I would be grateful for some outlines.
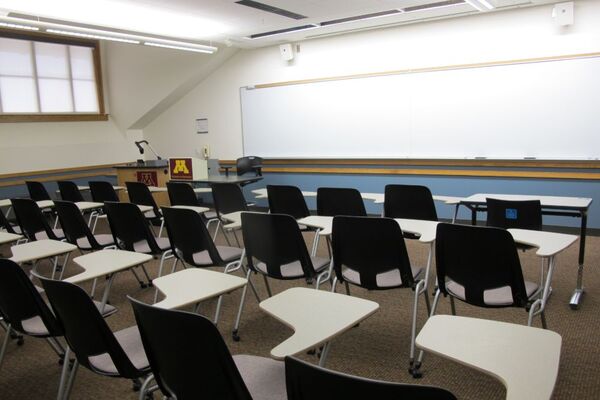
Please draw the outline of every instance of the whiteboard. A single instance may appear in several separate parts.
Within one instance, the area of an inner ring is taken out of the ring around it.
[[[548,61],[368,77],[259,88],[241,88],[241,99],[244,154],[275,158],[461,158],[520,159],[528,157],[543,159],[600,159],[600,57]]]

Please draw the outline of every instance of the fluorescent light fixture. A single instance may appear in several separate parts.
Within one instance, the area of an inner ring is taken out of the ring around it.
[[[380,12],[361,15],[343,18],[327,21],[321,22],[320,25],[322,27],[354,22],[386,17],[403,13],[403,10],[399,9],[394,9]]]
[[[144,42],[143,44],[147,46],[166,48],[171,49],[188,51],[195,52],[211,54],[216,51],[216,47],[206,46],[203,48],[188,47],[180,45],[174,45],[152,42]]]
[[[465,2],[470,2],[470,0],[443,0],[445,1],[440,1],[432,3],[418,5],[414,6],[406,7],[402,9],[398,9],[405,13],[409,13],[422,11],[426,11],[443,8],[456,6],[460,6],[465,4]]]
[[[4,22],[0,22],[0,27],[12,28],[17,29],[21,29],[33,31],[39,31],[39,28],[37,27],[24,25],[11,23]]]
[[[244,39],[251,39],[249,40],[279,35],[295,32],[319,28],[320,26],[316,24],[310,24],[289,28],[255,34],[244,37]]]
[[[73,31],[69,31],[54,29],[46,29],[46,32],[55,34],[85,38],[94,39],[105,40],[125,43],[134,44],[139,44],[141,41],[137,40],[102,35],[90,33],[77,32]]]
[[[493,9],[495,7],[487,0],[463,0],[467,3],[479,11],[485,11]]]

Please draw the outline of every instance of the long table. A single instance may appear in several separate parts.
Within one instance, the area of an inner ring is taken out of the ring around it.
[[[578,262],[578,271],[576,287],[570,299],[570,305],[572,309],[577,309],[581,303],[584,292],[583,283],[583,277],[585,253],[585,243],[587,227],[587,216],[589,208],[592,202],[592,198],[548,196],[477,193],[462,199],[455,204],[455,209],[453,220],[455,222],[460,206],[464,206],[471,210],[471,222],[475,225],[477,218],[477,212],[486,212],[486,199],[491,198],[503,200],[519,201],[530,200],[539,200],[542,208],[542,214],[547,215],[576,217],[580,218],[580,236]]]

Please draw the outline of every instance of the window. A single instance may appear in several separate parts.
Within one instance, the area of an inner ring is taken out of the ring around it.
[[[106,120],[102,97],[98,41],[88,41],[72,40],[39,34],[33,34],[1,30],[0,35],[0,121],[7,122],[58,121],[83,120]]]

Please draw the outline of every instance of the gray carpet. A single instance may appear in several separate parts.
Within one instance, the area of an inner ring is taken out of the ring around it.
[[[503,385],[490,376],[433,355],[426,355],[422,369],[424,374],[423,379],[415,380],[407,372],[409,348],[412,293],[409,289],[372,292],[352,287],[352,295],[377,301],[381,306],[377,313],[333,342],[327,364],[328,368],[371,378],[400,382],[436,385],[451,390],[459,399],[504,399],[505,393]],[[596,399],[600,397],[600,375],[597,371],[600,364],[600,317],[598,310],[600,295],[600,272],[597,268],[600,256],[600,237],[589,237],[586,255],[586,267],[584,282],[587,290],[582,307],[575,312],[569,308],[568,301],[576,282],[577,244],[560,255],[552,285],[553,291],[546,312],[549,328],[559,333],[563,339],[560,370],[553,399]],[[17,346],[13,340],[8,346],[6,358],[0,370],[0,399],[55,399],[60,371],[56,355],[43,340],[26,338],[24,346]],[[225,297],[219,326],[232,354],[250,354],[268,357],[270,350],[291,334],[291,330],[260,310],[254,297],[249,292],[240,329],[241,342],[232,342],[231,334],[240,294],[239,290]],[[72,399],[135,399],[138,395],[131,390],[131,382],[121,379],[102,377],[81,368],[72,393]],[[152,300],[154,289],[140,289],[132,274],[125,272],[117,276],[111,292],[110,300],[120,311],[106,320],[113,329],[122,329],[133,324],[132,310],[124,297],[128,294],[147,302]],[[483,310],[457,302],[457,314],[526,324],[528,314],[522,309]],[[524,274],[532,280],[539,278],[540,263],[533,252],[521,253]],[[408,241],[412,264],[425,265],[428,248],[414,241]],[[274,294],[293,286],[306,285],[303,281],[270,281]],[[208,301],[199,308],[202,314],[212,316],[216,302]],[[419,307],[418,330],[426,319],[425,303],[421,300]],[[253,277],[262,299],[267,295],[263,281]],[[450,313],[449,301],[443,298],[437,313]],[[158,264],[155,260],[149,266],[150,276],[156,276]],[[75,274],[77,266],[70,262],[66,274]],[[304,354],[300,357],[317,363],[316,357]],[[327,255],[323,240],[318,253]],[[529,360],[530,368],[536,368],[537,360]],[[7,246],[0,248],[4,255],[10,253]],[[537,317],[533,326],[542,326]],[[4,336],[4,331],[0,331],[0,341]],[[307,243],[312,239],[307,234]]]

